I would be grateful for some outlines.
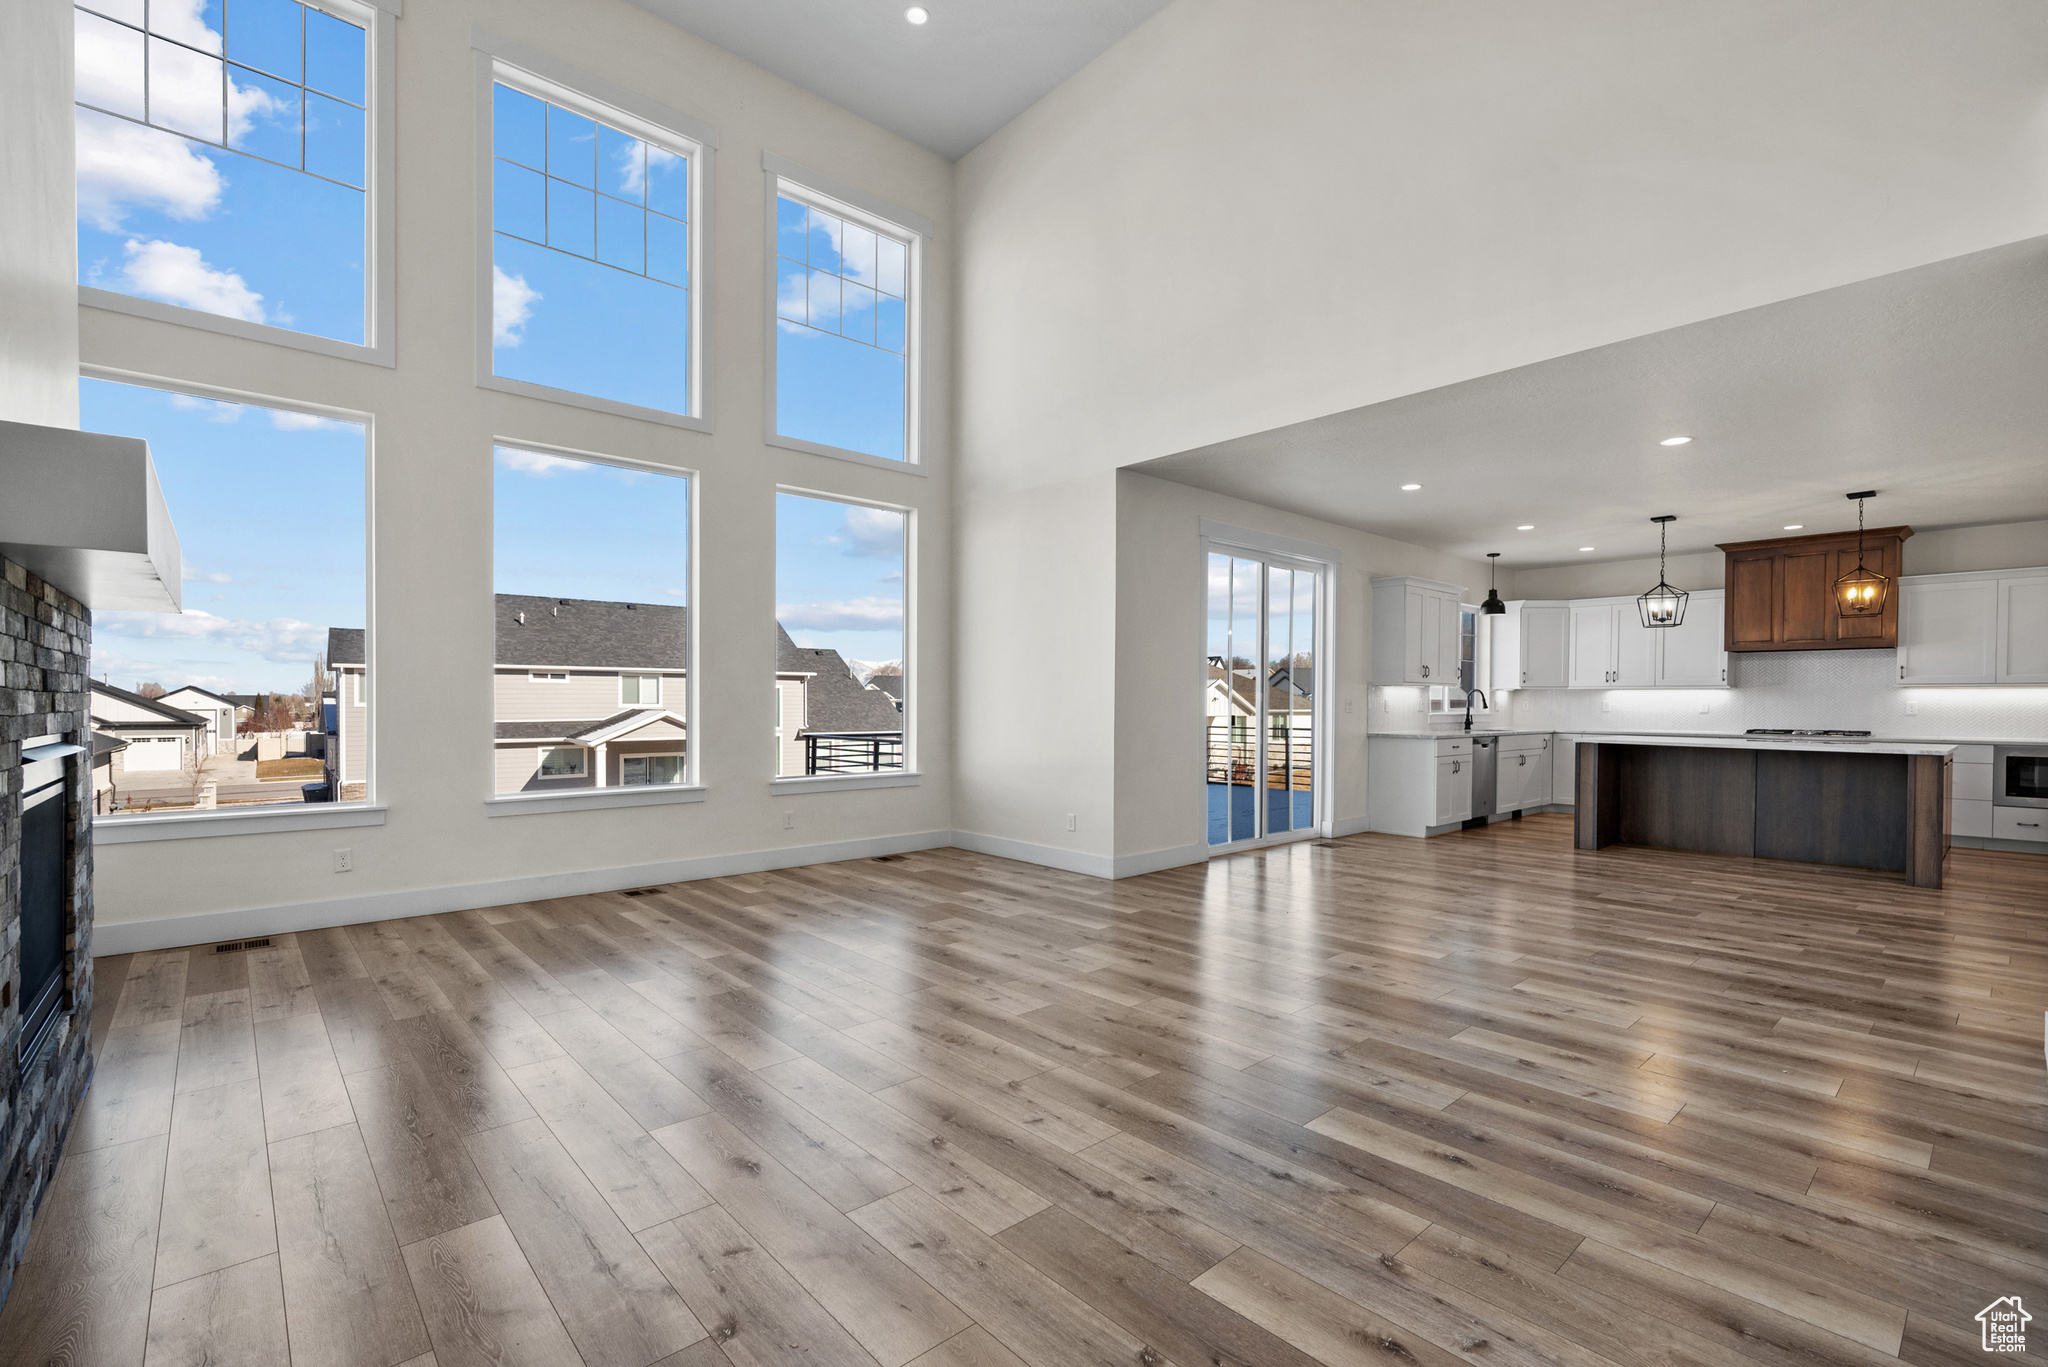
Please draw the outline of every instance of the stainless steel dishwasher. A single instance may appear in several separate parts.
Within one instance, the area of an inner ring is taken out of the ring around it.
[[[1484,826],[1497,812],[1498,791],[1497,774],[1499,737],[1476,737],[1472,737],[1473,757],[1471,816],[1465,826]]]

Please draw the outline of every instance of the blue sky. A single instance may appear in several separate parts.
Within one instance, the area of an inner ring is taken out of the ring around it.
[[[140,0],[87,0],[94,13],[76,12],[78,115],[79,275],[83,284],[356,343],[364,340],[364,35],[361,29],[288,0],[152,0],[146,37]]]
[[[494,592],[687,606],[690,524],[689,479],[502,447],[494,455]]]
[[[779,492],[777,500],[776,588],[779,619],[797,645],[834,648],[847,658],[879,663],[903,659],[904,513]]]
[[[184,557],[184,613],[95,612],[92,673],[124,688],[149,679],[171,689],[190,682],[217,692],[297,691],[311,677],[311,659],[324,653],[328,626],[362,627],[365,620],[365,436],[363,427],[288,411],[227,403],[95,379],[80,381],[82,428],[147,440]]]
[[[1209,576],[1206,654],[1258,660],[1259,562],[1212,553],[1209,558]],[[1295,655],[1314,655],[1315,575],[1274,567],[1267,585],[1270,639],[1266,662],[1272,666],[1282,665]]]

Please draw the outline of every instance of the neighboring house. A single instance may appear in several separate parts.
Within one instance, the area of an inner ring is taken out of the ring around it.
[[[778,776],[805,776],[903,767],[904,720],[899,708],[902,676],[891,679],[897,694],[861,684],[836,650],[798,647],[778,623],[777,696],[774,731],[778,755]]]
[[[687,607],[503,594],[495,596],[497,662],[494,668],[494,785],[499,794],[677,783],[687,778]],[[902,766],[901,676],[889,680],[898,694],[861,686],[835,650],[799,648],[778,625],[776,738],[779,776],[862,771]],[[327,659],[338,680],[332,706],[330,751],[343,798],[354,797],[347,785],[363,783],[367,708],[362,630],[330,628]]]
[[[241,724],[254,718],[262,708],[269,695],[260,693],[254,694],[225,693],[220,695],[234,705],[236,728],[238,732]]]
[[[327,763],[328,779],[338,800],[357,800],[365,795],[367,768],[367,686],[364,630],[360,628],[329,628],[327,651],[328,667],[336,676],[336,704],[328,730]]]
[[[231,746],[236,733],[238,709],[232,696],[217,694],[191,684],[164,694],[158,701],[178,708],[202,719],[208,724],[201,750],[203,756],[213,755]]]
[[[116,767],[122,755],[128,748],[128,742],[96,730],[92,734],[92,754],[91,765],[95,814],[104,814],[112,812],[118,799],[118,772]]]
[[[90,681],[89,707],[93,729],[127,743],[114,762],[113,775],[180,774],[204,757],[208,720],[160,699],[153,700],[99,681]],[[154,786],[164,786],[159,778]]]

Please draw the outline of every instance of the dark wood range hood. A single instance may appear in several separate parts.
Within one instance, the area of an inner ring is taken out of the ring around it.
[[[1863,564],[1892,581],[1882,612],[1868,616],[1847,616],[1838,611],[1834,584],[1857,567],[1858,532],[1824,534],[1719,545],[1726,554],[1725,648],[1731,652],[1750,652],[1896,648],[1898,624],[1898,590],[1904,541],[1914,534],[1909,526],[1873,528],[1861,533]]]

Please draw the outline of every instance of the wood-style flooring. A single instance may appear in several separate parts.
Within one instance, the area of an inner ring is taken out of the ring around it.
[[[1980,1362],[1977,1311],[2018,1294],[2048,1332],[2048,1125],[2042,1049],[2048,994],[2048,860],[1957,849],[1944,891],[1911,890],[1889,874],[1627,848],[1575,853],[1568,818],[1546,815],[1427,841],[1374,835],[1267,850],[1113,884],[951,850],[280,936],[270,948],[223,955],[206,946],[99,961],[96,1073],[0,1324],[0,1363],[208,1367],[650,1367],[1212,1367],[1489,1364],[1717,1367]]]

